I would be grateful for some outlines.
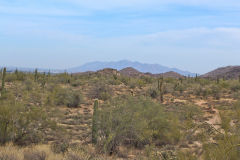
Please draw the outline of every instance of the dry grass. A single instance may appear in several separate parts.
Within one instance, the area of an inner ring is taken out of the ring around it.
[[[97,160],[106,160],[107,158],[103,156],[101,157],[96,157],[93,148],[87,146],[77,147],[70,149],[67,153],[63,154],[58,154],[54,153],[51,151],[51,147],[48,145],[40,145],[29,147],[24,148],[20,148],[11,144],[7,144],[9,145],[1,146],[0,149],[0,160],[87,160],[93,158]]]
[[[46,145],[40,145],[32,147],[23,148],[19,148],[12,145],[13,144],[8,144],[8,145],[0,147],[0,160],[59,160],[63,159],[63,155],[54,154],[50,149],[50,147]]]

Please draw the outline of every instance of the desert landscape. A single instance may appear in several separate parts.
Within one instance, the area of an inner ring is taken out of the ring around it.
[[[156,74],[142,73],[131,67],[119,70],[108,68],[94,72],[68,73],[60,73],[56,74],[35,71],[31,72],[23,72],[16,70],[12,72],[6,72],[6,68],[2,68],[1,75],[0,127],[0,141],[1,145],[0,154],[0,160],[45,160],[120,159],[177,159],[181,160],[208,159],[226,159],[233,160],[239,158],[239,124],[240,104],[239,100],[240,86],[240,67],[236,66],[217,69],[204,75],[192,77],[183,76],[175,72],[170,72],[162,74]]]
[[[234,0],[57,0],[0,0],[0,160],[240,160],[240,18],[240,0]]]

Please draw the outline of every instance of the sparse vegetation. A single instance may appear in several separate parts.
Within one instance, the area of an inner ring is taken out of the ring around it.
[[[239,149],[240,138],[239,133],[240,112],[239,101],[240,85],[237,79],[210,79],[197,76],[193,78],[189,77],[173,78],[147,75],[133,76],[122,75],[114,70],[105,70],[96,73],[82,74],[70,74],[66,73],[60,74],[42,73],[37,70],[32,73],[26,73],[16,70],[12,73],[7,72],[4,68],[1,73],[0,126],[0,160],[62,160],[95,159],[115,159],[119,158],[128,159],[186,159],[193,160],[202,158],[211,160],[226,159],[236,160],[240,156]]]

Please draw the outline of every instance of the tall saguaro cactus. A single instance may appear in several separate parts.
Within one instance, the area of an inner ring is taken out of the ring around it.
[[[34,78],[35,82],[37,82],[38,78],[38,71],[39,70],[35,69]]]
[[[164,101],[163,96],[163,78],[162,76],[159,80],[158,78],[158,90],[160,94],[160,99],[162,103]]]
[[[198,74],[196,74],[195,77],[195,82],[198,81]]]
[[[44,72],[41,79],[41,85],[44,90],[46,83],[47,80],[46,79],[46,73]]]
[[[1,92],[1,96],[4,94],[5,90],[5,84],[6,72],[6,68],[3,69],[2,78],[2,85]]]
[[[98,107],[98,100],[95,100],[94,104],[94,108],[92,120],[92,143],[95,144],[97,143],[97,134],[98,130],[97,125],[97,121]]]

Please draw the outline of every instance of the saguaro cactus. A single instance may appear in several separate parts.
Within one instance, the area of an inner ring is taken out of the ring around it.
[[[2,78],[2,85],[1,92],[1,96],[4,94],[5,90],[5,84],[6,72],[6,68],[3,69]]]
[[[158,90],[160,94],[160,98],[161,102],[165,101],[163,99],[163,78],[162,76],[159,80],[158,78]]]
[[[92,120],[92,143],[95,144],[97,143],[97,131],[98,133],[97,124],[97,116],[98,112],[97,114],[98,110],[98,100],[95,100],[94,104],[94,108]]]
[[[39,70],[35,69],[34,78],[35,82],[37,82],[38,78],[38,71]]]
[[[44,72],[42,76],[41,83],[42,88],[44,89],[46,84],[46,80],[47,82],[46,77],[46,73]]]
[[[181,85],[183,82],[183,78],[179,78]]]
[[[196,74],[195,79],[195,81],[198,81],[198,74]]]
[[[18,76],[18,69],[16,69],[14,73],[15,73],[16,76]]]

